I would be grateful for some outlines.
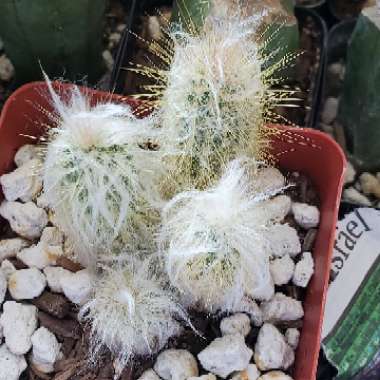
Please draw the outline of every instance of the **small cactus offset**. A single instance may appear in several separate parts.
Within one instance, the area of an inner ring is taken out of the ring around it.
[[[0,36],[4,43],[5,50],[15,67],[17,79],[19,83],[41,79],[41,65],[51,78],[64,76],[69,79],[74,80],[85,78],[92,83],[98,80],[103,71],[102,52],[103,35],[101,26],[104,21],[106,5],[106,0],[77,0],[73,1],[47,0],[1,0],[0,5]]]
[[[219,309],[228,310],[245,295],[254,296],[256,291],[266,287],[270,283],[269,258],[265,236],[265,231],[274,225],[277,215],[267,202],[270,198],[284,190],[282,186],[270,189],[266,188],[265,183],[258,175],[256,164],[248,159],[240,159],[232,162],[218,184],[214,187],[203,191],[192,191],[181,193],[168,202],[163,212],[162,230],[159,236],[162,255],[171,282],[183,295],[185,303],[213,312]]]
[[[94,294],[88,303],[82,307],[81,314],[83,319],[91,322],[92,326],[91,342],[92,344],[91,355],[94,360],[103,345],[107,346],[118,360],[118,365],[122,368],[135,356],[141,356],[146,357],[158,352],[167,343],[168,339],[181,333],[182,329],[178,320],[187,321],[187,316],[183,309],[176,301],[172,293],[166,289],[165,283],[152,273],[149,262],[130,261],[122,267],[112,268],[105,268],[103,275],[99,277],[94,287]]]
[[[152,240],[150,233],[155,214],[152,208],[154,189],[149,182],[153,178],[152,173],[155,167],[156,153],[142,148],[140,144],[148,140],[152,118],[137,120],[128,106],[109,103],[98,104],[92,108],[87,98],[75,86],[67,104],[61,101],[49,84],[55,105],[57,114],[57,126],[49,130],[44,169],[44,180],[46,196],[60,226],[74,244],[79,261],[85,265],[94,265],[100,259],[99,255],[103,254],[111,259],[122,251],[129,248],[132,253],[140,242],[148,242]]]

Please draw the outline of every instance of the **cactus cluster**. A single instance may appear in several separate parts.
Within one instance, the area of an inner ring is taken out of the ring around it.
[[[179,303],[213,312],[230,310],[234,303],[266,286],[270,279],[268,246],[265,231],[276,223],[276,216],[267,209],[269,199],[284,190],[284,183],[271,188],[261,186],[257,177],[263,160],[268,161],[269,134],[274,132],[264,124],[273,118],[272,106],[288,100],[289,92],[271,90],[273,74],[287,62],[286,57],[273,65],[268,65],[261,46],[255,39],[261,14],[248,18],[208,18],[197,36],[176,27],[171,31],[173,54],[154,48],[171,63],[169,69],[140,68],[136,70],[161,79],[161,83],[149,88],[157,94],[161,85],[163,91],[158,100],[158,110],[145,119],[138,119],[128,106],[106,102],[94,105],[76,87],[66,101],[62,102],[48,81],[56,112],[55,119],[56,125],[49,130],[44,172],[45,191],[60,226],[72,241],[79,260],[94,269],[97,280],[91,300],[82,310],[82,317],[92,322],[92,341],[95,355],[104,343],[118,359],[122,366],[135,355],[146,355],[159,351],[170,337],[181,332],[176,317],[187,318]]]

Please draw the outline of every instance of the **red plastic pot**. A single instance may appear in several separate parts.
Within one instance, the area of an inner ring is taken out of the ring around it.
[[[284,132],[273,139],[273,152],[278,158],[279,166],[285,169],[304,173],[312,180],[319,194],[321,202],[321,221],[313,254],[315,259],[315,273],[308,288],[304,306],[305,314],[300,343],[297,351],[294,378],[298,380],[315,380],[320,344],[320,337],[331,258],[334,240],[337,217],[345,167],[345,158],[340,148],[332,139],[318,131],[307,129],[298,129],[287,127],[278,127]],[[42,135],[45,127],[53,123],[49,118],[48,113],[40,110],[51,110],[47,89],[45,83],[31,83],[20,88],[9,98],[4,107],[0,120],[0,175],[12,169],[14,156],[18,148],[24,144],[34,142],[29,136],[38,137]],[[93,103],[110,99],[116,102],[127,102],[136,107],[136,102],[122,97],[88,89],[83,89],[91,98]],[[56,84],[64,98],[70,88],[70,84]]]

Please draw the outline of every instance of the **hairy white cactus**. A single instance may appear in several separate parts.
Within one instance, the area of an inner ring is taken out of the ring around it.
[[[91,106],[90,99],[80,92],[79,88],[74,86],[66,102],[60,99],[47,79],[51,95],[54,101],[56,126],[48,130],[48,139],[44,170],[44,183],[46,196],[55,213],[58,224],[74,243],[75,252],[82,263],[86,265],[93,264],[102,252],[110,252],[111,257],[127,247],[132,252],[138,243],[152,241],[149,229],[154,213],[151,209],[154,199],[154,175],[158,170],[156,155],[160,153],[142,147],[153,135],[153,118],[137,119],[128,105],[105,102]]]
[[[181,332],[181,327],[177,319],[188,320],[184,311],[176,302],[172,294],[166,290],[165,284],[153,273],[148,262],[133,262],[116,269],[106,268],[103,276],[99,278],[94,287],[94,293],[92,299],[81,309],[81,317],[91,322],[92,328],[92,352],[94,360],[102,345],[107,346],[122,366],[135,356],[146,356],[161,350],[170,337],[177,335]]]
[[[211,311],[229,309],[246,294],[251,295],[268,285],[271,280],[269,268],[269,247],[264,232],[276,222],[272,212],[268,212],[266,200],[283,191],[284,187],[263,191],[255,191],[255,178],[259,178],[255,163],[247,159],[239,159],[231,162],[226,172],[216,186],[204,191],[189,191],[178,194],[164,207],[162,226],[159,238],[159,243],[170,280],[183,294],[185,302]]]
[[[273,78],[273,74],[284,66],[292,58],[285,56],[280,62],[269,64],[270,57],[265,57],[264,51],[265,43],[258,42],[258,36],[261,23],[261,13],[252,17],[244,19],[237,17],[223,18],[207,17],[204,27],[196,35],[174,27],[169,34],[171,43],[164,43],[161,48],[157,43],[150,45],[150,49],[170,65],[168,70],[162,69],[137,67],[135,71],[159,80],[156,86],[147,86],[147,93],[139,97],[158,99],[154,106],[159,108],[163,150],[167,152],[166,159],[171,174],[167,182],[169,194],[194,187],[200,189],[205,188],[220,178],[221,170],[230,160],[243,154],[260,160],[268,157],[269,134],[274,130],[264,124],[274,120],[275,114],[271,111],[274,105],[288,101],[290,92],[283,90],[272,90],[270,86],[281,80]]]

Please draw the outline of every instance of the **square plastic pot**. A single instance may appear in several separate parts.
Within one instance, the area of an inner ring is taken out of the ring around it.
[[[321,202],[321,220],[313,254],[315,259],[315,273],[309,285],[304,305],[305,314],[300,342],[296,355],[294,375],[294,380],[315,380],[320,344],[320,335],[322,324],[326,293],[328,283],[331,259],[345,164],[345,158],[339,146],[328,136],[317,131],[309,129],[296,129],[283,126],[278,126],[283,132],[273,139],[273,152],[278,159],[278,163],[281,168],[292,171],[298,171],[307,175],[313,182],[319,194]],[[54,123],[47,115],[51,110],[48,92],[45,83],[31,83],[20,88],[9,98],[4,107],[0,120],[0,175],[12,169],[14,156],[18,148],[27,143],[32,143],[43,134],[46,127]],[[109,100],[117,102],[126,102],[136,107],[136,102],[120,96],[83,88],[84,92],[90,97],[93,103]],[[60,90],[61,96],[65,97],[70,89],[70,85],[66,84],[55,83],[55,87]]]

